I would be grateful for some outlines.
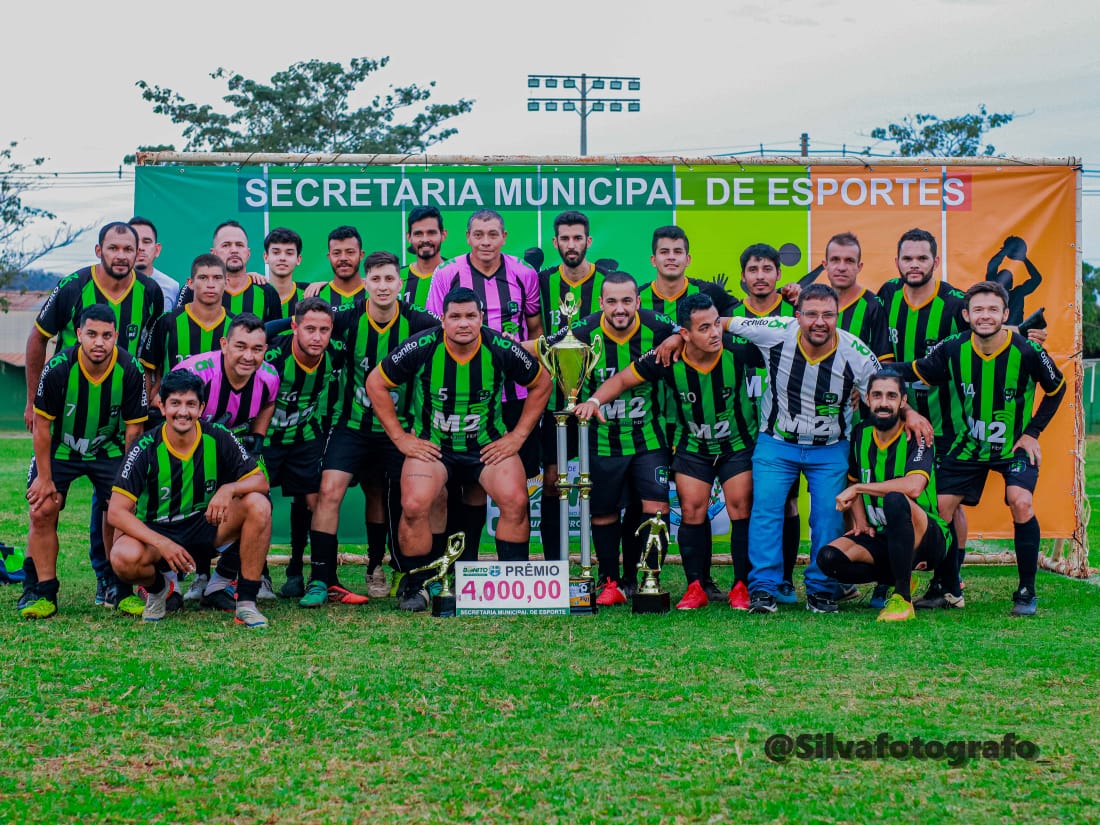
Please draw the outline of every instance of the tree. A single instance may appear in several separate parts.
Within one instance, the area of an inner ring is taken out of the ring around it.
[[[18,161],[13,156],[18,142],[12,142],[0,152],[0,288],[8,286],[16,275],[47,254],[73,243],[87,228],[75,228],[63,223],[55,227],[53,234],[28,241],[28,230],[36,221],[56,221],[56,215],[46,209],[30,206],[24,202],[24,196],[30,192],[43,188],[45,184],[45,176],[37,171],[47,159],[42,157],[34,158],[28,163]],[[6,303],[0,299],[0,305],[6,309]]]
[[[980,104],[978,112],[943,119],[931,114],[906,115],[899,124],[892,123],[885,127],[879,127],[872,130],[870,136],[876,140],[895,142],[899,150],[891,153],[903,156],[937,156],[946,157],[993,156],[996,150],[992,144],[982,145],[983,135],[994,129],[1010,123],[1014,118],[1014,113],[988,113],[985,104]]]
[[[229,115],[218,112],[209,104],[195,105],[171,90],[140,81],[136,84],[155,112],[169,117],[174,123],[184,125],[185,151],[381,153],[418,153],[456,133],[455,128],[440,128],[445,121],[470,111],[474,101],[463,99],[451,104],[427,104],[435,84],[390,87],[386,93],[374,96],[369,105],[353,109],[349,99],[370,75],[388,65],[389,57],[379,59],[353,58],[346,70],[340,63],[315,60],[296,63],[272,76],[268,85],[219,68],[210,77],[226,80],[229,91],[222,99],[234,109]],[[426,103],[410,120],[398,121],[398,114]]]
[[[1083,261],[1082,266],[1082,315],[1083,337],[1083,353],[1085,358],[1100,358],[1100,267],[1095,267]]]

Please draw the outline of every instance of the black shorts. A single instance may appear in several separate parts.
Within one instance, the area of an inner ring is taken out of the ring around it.
[[[669,461],[668,450],[662,448],[631,456],[591,457],[591,512],[595,515],[606,515],[619,512],[624,509],[633,501],[643,500],[665,502],[669,499],[668,469]]]
[[[1038,479],[1039,467],[1032,464],[1023,450],[1017,450],[1012,458],[985,462],[960,460],[950,455],[946,455],[936,471],[937,494],[962,496],[962,503],[967,506],[977,505],[981,499],[988,473],[993,470],[1003,476],[1006,488],[1010,486],[1022,488],[1033,493]]]
[[[854,543],[866,549],[872,555],[878,582],[890,585],[894,579],[889,557],[887,531],[877,531],[874,536],[862,535],[849,537]],[[941,529],[929,518],[928,525],[923,538],[916,550],[913,564],[914,570],[920,562],[924,562],[927,570],[934,570],[946,558],[947,542]]]
[[[61,510],[65,505],[65,499],[72,482],[81,477],[88,477],[94,488],[99,507],[105,512],[112,494],[112,489],[123,458],[119,457],[84,460],[64,460],[55,458],[51,458],[51,475],[55,487],[62,496]],[[36,460],[32,457],[28,473],[27,484],[28,488],[38,475]]]
[[[353,477],[352,484],[362,483],[384,488],[387,477],[400,478],[400,470],[403,463],[403,456],[386,434],[361,431],[341,426],[332,429],[325,444],[322,471],[334,470],[348,473]]]
[[[485,467],[479,452],[456,452],[442,449],[440,459],[448,472],[448,484],[455,483],[461,485],[469,485],[478,484],[481,474]]]
[[[540,467],[541,434],[537,426],[525,441],[518,454],[523,464],[526,475],[529,479],[539,475]],[[507,401],[501,403],[501,414],[504,425],[509,432],[513,431],[521,418],[526,399]]]
[[[280,487],[285,496],[292,496],[316,493],[320,488],[322,460],[324,449],[324,441],[320,438],[315,438],[308,441],[290,444],[266,445],[261,449],[263,461],[271,489]]]
[[[217,525],[209,523],[203,513],[198,513],[178,521],[169,523],[149,522],[145,525],[183,547],[197,560],[201,557],[211,558],[215,555],[216,547]]]
[[[540,427],[542,465],[557,465],[557,430],[555,416],[548,411],[543,414]],[[566,428],[567,438],[567,458],[574,459],[578,457],[578,424],[575,416],[569,414]],[[559,467],[559,474],[563,474],[563,470]]]
[[[710,484],[717,478],[720,484],[744,472],[751,472],[753,450],[751,448],[713,456],[702,455],[679,450],[674,453],[671,464],[672,475],[682,474]]]

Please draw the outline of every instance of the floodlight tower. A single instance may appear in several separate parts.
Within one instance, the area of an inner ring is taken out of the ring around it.
[[[528,74],[528,89],[567,89],[579,92],[579,97],[537,97],[528,99],[528,111],[558,111],[560,106],[562,111],[576,111],[580,118],[580,156],[587,156],[587,117],[594,112],[624,112],[624,104],[627,112],[640,112],[640,100],[636,98],[614,97],[592,97],[590,93],[594,91],[640,91],[640,77],[591,75],[582,73],[578,75]]]

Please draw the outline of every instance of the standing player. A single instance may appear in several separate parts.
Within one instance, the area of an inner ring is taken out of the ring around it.
[[[550,380],[534,357],[512,340],[482,324],[485,316],[477,293],[460,286],[446,294],[442,304],[442,327],[409,339],[383,359],[367,378],[367,390],[375,415],[387,435],[405,456],[401,479],[402,501],[400,548],[409,558],[438,557],[444,545],[432,539],[430,512],[448,480],[465,485],[478,484],[498,502],[501,513],[496,535],[498,558],[503,561],[523,561],[529,557],[529,529],[526,475],[517,452],[537,426],[550,393]],[[505,428],[500,391],[508,380],[528,389],[520,419],[512,429]],[[412,432],[404,431],[390,391],[408,383],[420,405],[413,418]],[[426,609],[430,597],[423,584],[429,574],[409,574],[405,578],[407,609],[413,609],[410,595],[419,593],[420,610]]]
[[[155,262],[162,250],[162,245],[158,242],[157,229],[151,221],[136,215],[127,223],[135,229],[138,236],[138,249],[134,269],[157,283],[163,293],[163,313],[169,313],[176,306],[181,286],[175,279],[156,269]]]
[[[686,270],[691,262],[688,237],[682,228],[672,225],[657,228],[653,233],[651,262],[657,273],[657,278],[641,290],[639,306],[655,312],[674,315],[676,302],[687,295],[703,292],[709,296],[722,317],[729,317],[736,302],[722,287],[715,283],[686,277]]]
[[[416,257],[409,264],[406,270],[401,299],[402,304],[423,311],[426,307],[433,273],[443,262],[441,247],[447,236],[440,211],[435,206],[418,206],[410,211],[407,218],[407,239],[409,250]]]
[[[125,450],[141,434],[146,415],[145,380],[134,358],[116,347],[117,327],[113,310],[102,304],[92,304],[82,311],[77,335],[79,344],[53,356],[43,373],[35,395],[34,456],[29,470],[27,497],[30,507],[28,550],[38,576],[33,585],[33,601],[20,610],[23,618],[48,618],[56,613],[59,584],[55,573],[59,547],[57,532],[58,517],[72,481],[87,476],[96,489],[99,501],[109,501],[113,482]],[[112,540],[104,519],[99,524],[108,559]]]
[[[96,303],[103,303],[113,310],[118,328],[117,347],[137,358],[145,340],[163,309],[163,295],[155,282],[135,270],[138,251],[138,236],[135,228],[123,222],[112,222],[101,228],[95,250],[99,263],[79,270],[61,281],[44,304],[28,337],[26,348],[27,405],[24,420],[29,432],[34,422],[33,401],[45,361],[48,339],[57,336],[56,353],[76,345],[78,320],[84,308]],[[96,603],[133,610],[137,606],[132,589],[118,582],[107,559],[102,539],[101,524],[107,503],[93,495],[89,529],[90,537],[89,557],[97,578]],[[34,583],[34,562],[28,559],[24,567],[27,582]]]
[[[269,231],[264,240],[264,259],[269,275],[269,282],[279,295],[280,301],[280,318],[289,318],[294,316],[296,302],[304,296],[304,289],[294,282],[294,272],[301,263],[302,239],[298,233],[285,227],[278,227]]]
[[[281,318],[281,297],[274,287],[266,283],[256,283],[246,269],[251,253],[246,232],[236,220],[222,222],[215,230],[211,252],[221,258],[225,263],[227,275],[226,290],[222,300],[227,311],[233,317],[246,313],[251,313],[257,316],[265,323]],[[191,301],[186,289],[181,292],[181,301]]]
[[[881,371],[870,379],[865,399],[869,411],[868,418],[854,428],[851,438],[848,477],[850,485],[836,497],[837,510],[851,513],[852,529],[821,548],[817,557],[821,571],[843,583],[856,584],[875,582],[894,587],[894,593],[878,613],[879,621],[901,621],[914,619],[911,589],[911,570],[937,568],[946,558],[949,530],[938,514],[932,445],[919,436],[909,437],[902,428],[901,417],[906,405],[905,385],[898,372]]]
[[[240,543],[241,568],[234,620],[250,628],[265,628],[268,622],[256,607],[261,571],[270,545],[271,515],[267,481],[253,457],[222,426],[201,424],[203,385],[198,377],[182,369],[165,376],[159,390],[166,423],[143,436],[128,452],[115,483],[109,510],[109,523],[117,532],[111,560],[122,580],[145,587],[148,594],[142,618],[150,622],[164,618],[174,585],[168,574],[183,575],[195,570],[192,548]]]
[[[305,511],[304,529],[297,533],[291,529],[291,558],[286,571],[286,581],[279,594],[290,599],[304,596],[303,563],[304,551],[320,485],[324,435],[321,422],[325,397],[333,372],[334,351],[330,347],[333,318],[332,310],[324,300],[315,297],[297,301],[290,334],[269,337],[265,360],[277,373],[280,381],[274,409],[262,449],[265,470],[272,488],[281,487],[284,495],[293,498],[291,517],[293,529],[294,507],[300,503]]]
[[[1005,480],[1005,499],[1014,521],[1019,587],[1013,595],[1013,616],[1036,614],[1035,578],[1038,565],[1040,530],[1033,508],[1032,498],[1042,458],[1038,438],[1055,414],[1065,394],[1064,377],[1041,346],[1004,327],[1009,314],[1009,296],[1002,285],[984,280],[971,287],[964,296],[964,318],[971,330],[970,334],[958,334],[944,341],[923,358],[898,366],[907,380],[917,379],[952,394],[951,402],[960,413],[961,432],[938,468],[940,516],[950,522],[960,504],[975,505],[979,502],[989,471],[999,472]],[[944,606],[963,607],[961,591],[943,590]],[[1036,410],[1033,404],[1036,385],[1046,394]]]
[[[758,428],[756,403],[747,390],[754,367],[762,364],[759,353],[747,343],[723,332],[715,306],[707,294],[697,293],[683,298],[676,307],[684,346],[680,359],[666,367],[661,365],[655,352],[650,352],[604,382],[588,401],[577,407],[578,418],[603,417],[601,405],[608,405],[624,391],[648,382],[663,382],[671,391],[677,422],[677,439],[671,466],[683,515],[677,538],[689,590],[676,607],[693,610],[709,603],[708,591],[722,594],[711,578],[712,542],[707,510],[715,478],[721,484],[731,522],[731,551],[735,568],[735,584],[728,597],[733,609],[748,610],[748,523],[752,494],[752,449]],[[602,604],[625,603],[626,598],[612,577],[601,594]]]
[[[637,587],[637,567],[642,548],[636,541],[627,541],[645,516],[660,515],[667,521],[670,513],[668,477],[669,455],[665,424],[660,412],[659,387],[641,381],[636,387],[623,390],[615,400],[591,395],[587,406],[590,418],[598,405],[601,424],[588,430],[592,447],[591,486],[592,538],[599,566],[598,579],[605,585],[597,600],[598,605],[621,603],[620,596],[632,597]],[[601,291],[601,313],[591,315],[573,325],[573,335],[588,345],[597,334],[603,338],[603,352],[582,392],[590,395],[593,387],[630,368],[632,363],[674,333],[674,326],[670,318],[638,307],[639,293],[635,279],[625,272],[610,272],[605,275]],[[564,329],[547,341],[551,346],[566,335]],[[623,556],[623,575],[619,573],[620,543]],[[640,514],[633,519],[629,518],[632,509]],[[628,519],[619,518],[625,508]],[[632,507],[640,500],[641,510]]]
[[[337,574],[338,531],[340,506],[350,484],[361,483],[367,496],[367,523],[370,575],[377,569],[385,579],[380,564],[385,552],[387,528],[386,507],[389,483],[400,479],[401,458],[376,417],[366,389],[367,374],[402,342],[416,333],[439,325],[434,317],[398,302],[401,283],[398,258],[390,252],[373,252],[365,259],[366,286],[370,296],[357,320],[347,329],[341,348],[343,363],[339,412],[325,447],[320,492],[310,536],[312,565],[309,585],[300,601],[301,607],[314,608],[329,602],[363,605],[368,599],[341,586]],[[411,399],[405,387],[395,388],[393,403],[400,421],[407,426]]]

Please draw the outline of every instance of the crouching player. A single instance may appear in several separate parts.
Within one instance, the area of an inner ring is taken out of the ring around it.
[[[251,628],[266,627],[266,619],[255,606],[262,569],[270,545],[271,506],[267,497],[268,483],[255,460],[228,431],[219,425],[198,423],[204,407],[202,380],[188,371],[174,371],[165,376],[158,388],[166,423],[145,435],[128,451],[115,482],[107,519],[116,532],[110,561],[121,580],[144,586],[148,593],[143,619],[156,622],[165,616],[167,600],[174,586],[167,572],[183,575],[195,571],[195,561],[187,548],[194,545],[219,547],[239,540],[241,561],[235,612],[237,622]]]
[[[817,559],[822,572],[844,584],[878,583],[894,586],[894,592],[878,615],[879,621],[902,621],[914,618],[911,588],[911,570],[941,567],[954,572],[954,565],[943,565],[949,543],[949,527],[938,515],[935,480],[933,472],[934,447],[919,436],[907,436],[902,423],[907,394],[900,374],[884,369],[871,378],[865,398],[871,417],[854,428],[850,440],[849,479],[852,483],[836,497],[837,509],[851,514],[851,530],[821,549]]]

